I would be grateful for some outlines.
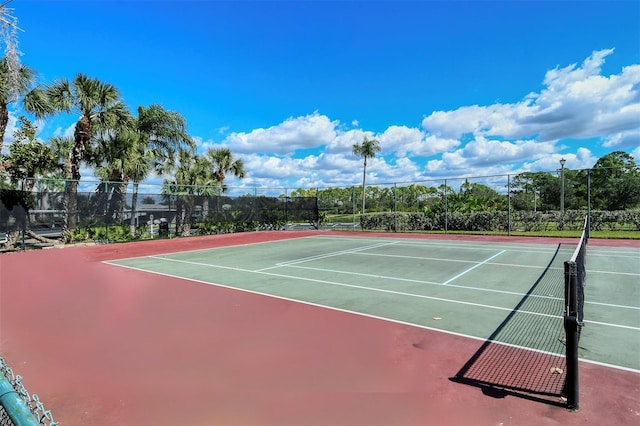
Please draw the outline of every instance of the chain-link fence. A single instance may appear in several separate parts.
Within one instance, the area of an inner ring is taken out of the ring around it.
[[[141,188],[117,183],[93,183],[93,191],[72,192],[67,182],[55,182],[55,185],[45,186],[40,182],[23,185],[23,189],[0,189],[0,240],[7,246],[39,246],[54,243],[59,240],[76,241],[113,242],[155,238],[263,230],[287,229],[294,227],[319,227],[317,197],[288,196],[284,193],[277,196],[271,196],[258,189],[221,191],[216,187],[180,187],[174,192],[158,186]],[[84,183],[79,189],[88,189],[91,185]],[[164,189],[164,193],[150,193],[151,188],[159,192]]]
[[[585,214],[590,214],[592,230],[640,231],[640,172],[637,167],[632,169],[610,168],[579,170],[561,169],[553,173],[543,172],[473,177],[448,178],[430,181],[367,185],[363,194],[362,186],[316,189],[322,225],[329,228],[355,228],[401,232],[406,231],[532,232],[580,229]]]
[[[0,190],[0,243],[8,247],[49,244],[59,240],[108,242],[140,239],[272,229],[308,228],[385,230],[398,232],[415,231],[448,232],[538,232],[580,229],[584,214],[590,214],[592,230],[640,231],[640,172],[637,167],[578,170],[561,169],[554,172],[544,172],[438,179],[428,181],[367,185],[364,191],[361,185],[304,189],[153,185],[149,183],[137,185],[114,182],[77,182],[49,180],[28,180],[16,187]]]
[[[23,425],[37,425],[56,426],[57,424],[54,420],[51,411],[46,410],[44,405],[36,394],[30,394],[24,386],[20,375],[16,375],[12,369],[8,366],[4,359],[0,356],[0,425],[4,426]]]

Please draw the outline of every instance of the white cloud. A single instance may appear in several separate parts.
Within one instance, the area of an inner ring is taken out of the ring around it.
[[[608,136],[604,138],[603,146],[608,148],[621,149],[627,148],[640,147],[640,129],[632,130],[632,131],[616,133]]]
[[[387,128],[379,137],[380,143],[384,151],[391,152],[395,152],[395,156],[402,157],[409,155],[420,156],[430,156],[447,151],[460,145],[460,141],[456,139],[446,138],[442,138],[434,135],[430,135],[420,129],[394,125]]]
[[[332,122],[326,115],[321,115],[317,112],[303,117],[290,118],[279,124],[266,129],[260,128],[247,133],[232,133],[223,141],[233,152],[245,153],[272,153],[280,155],[290,154],[300,149],[317,148],[329,143],[335,138],[337,122]]]
[[[325,152],[330,153],[339,153],[351,155],[353,145],[362,143],[365,136],[370,139],[374,137],[373,133],[361,130],[362,129],[352,129],[350,130],[336,133],[335,138],[326,145]]]
[[[565,138],[586,138],[599,137],[612,133],[634,131],[639,128],[640,104],[640,64],[623,67],[621,74],[607,77],[600,74],[604,58],[614,50],[595,51],[579,66],[573,65],[548,71],[543,82],[546,87],[539,93],[532,93],[520,102],[512,104],[495,104],[487,106],[466,106],[453,111],[436,111],[422,121],[423,128],[430,133],[447,138],[460,138],[466,134],[489,136],[499,136],[506,139],[534,138],[544,142]]]
[[[626,150],[640,161],[640,65],[630,65],[609,76],[602,75],[602,65],[612,50],[595,51],[581,63],[549,70],[544,76],[542,90],[528,95],[515,103],[465,106],[449,111],[436,111],[424,118],[420,128],[392,124],[378,133],[360,128],[358,120],[348,121],[346,125],[317,112],[287,119],[275,125],[246,132],[231,132],[219,142],[194,136],[199,153],[212,147],[227,146],[246,163],[247,176],[242,181],[229,177],[227,185],[260,188],[349,186],[362,184],[362,159],[352,154],[352,145],[361,143],[364,137],[379,139],[382,151],[368,162],[367,183],[380,183],[422,181],[450,177],[499,175],[504,176],[522,171],[553,171],[559,168],[559,159],[565,157],[568,169],[590,168],[598,159],[591,151],[614,150]],[[41,132],[61,136],[73,137],[75,120],[70,114],[65,121],[57,120],[42,123]],[[6,135],[12,134],[16,126],[13,114]],[[227,135],[228,127],[213,130]],[[83,170],[83,175],[91,176],[91,170]]]
[[[513,163],[520,161],[528,161],[543,158],[553,153],[556,149],[555,144],[550,142],[538,142],[531,140],[520,140],[512,142],[486,138],[479,135],[477,138],[469,142],[461,149],[443,154],[441,160],[432,160],[427,163],[426,171],[432,173],[457,170],[464,175],[475,174],[501,173],[511,168]]]
[[[75,121],[74,123],[67,127],[66,128],[58,127],[54,130],[53,135],[55,137],[68,137],[72,138],[74,137],[75,127]]]
[[[296,159],[289,157],[279,158],[281,157],[254,154],[242,156],[246,170],[251,171],[251,176],[255,178],[264,178],[283,179],[293,177],[303,162],[303,159]]]

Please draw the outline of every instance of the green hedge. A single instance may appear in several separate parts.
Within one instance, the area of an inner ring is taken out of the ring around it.
[[[434,231],[438,230],[467,231],[505,232],[509,230],[509,212],[481,212],[465,213],[453,212],[446,216],[442,213],[435,214],[430,212],[392,213],[374,213],[361,216],[360,222],[362,229],[370,230],[405,231]],[[518,232],[527,232],[561,230],[581,230],[587,211],[576,210],[561,212],[532,212],[516,211],[511,213],[511,231]],[[640,210],[630,211],[591,211],[591,230],[640,230]]]

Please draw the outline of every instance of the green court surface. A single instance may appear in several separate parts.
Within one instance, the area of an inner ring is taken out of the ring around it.
[[[324,235],[286,240],[117,260],[110,264],[186,279],[184,285],[217,285],[345,311],[505,344],[548,354],[564,355],[563,307],[564,303],[564,262],[571,257],[576,246],[452,241],[435,241]],[[587,280],[585,294],[585,321],[580,340],[580,359],[640,372],[640,250],[631,248],[590,247],[587,252]]]

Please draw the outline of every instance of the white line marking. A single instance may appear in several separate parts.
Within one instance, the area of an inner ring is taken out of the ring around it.
[[[482,262],[481,262],[470,268],[464,271],[450,279],[444,282],[443,284],[446,285],[455,280],[459,278],[482,265],[497,257],[506,252],[506,250],[503,250],[498,253]]]
[[[145,269],[108,262],[103,263],[110,264],[110,265],[139,271],[174,278],[233,290],[292,302],[315,307],[369,318],[414,327],[440,333],[457,336],[483,342],[489,341],[493,343],[539,353],[563,357],[566,354],[558,354],[505,343],[475,336],[460,333],[408,322],[340,308],[285,297],[221,284],[166,273],[150,271]],[[619,370],[631,372],[640,374],[640,370],[627,367],[610,364],[580,358],[580,362],[592,364]]]
[[[297,280],[313,282],[349,288],[352,288],[400,296],[413,297],[423,299],[439,301],[448,303],[479,307],[489,309],[512,312],[514,309],[477,303],[424,295],[385,289],[342,283],[331,281],[312,278],[308,278],[260,271],[247,270],[241,268],[216,265],[196,262],[172,259],[158,256],[151,256],[149,257],[167,261],[207,267],[227,269],[243,272],[286,278]],[[564,317],[560,315],[553,315],[535,312],[525,311],[517,311],[517,312],[531,315],[559,319]]]
[[[293,260],[278,263],[275,267],[289,265],[328,258],[347,254],[351,254],[366,250],[397,244],[397,242],[386,242],[373,245],[365,246],[351,249],[347,249],[335,252],[321,254]],[[267,269],[275,268],[273,267],[269,268],[264,268]]]

